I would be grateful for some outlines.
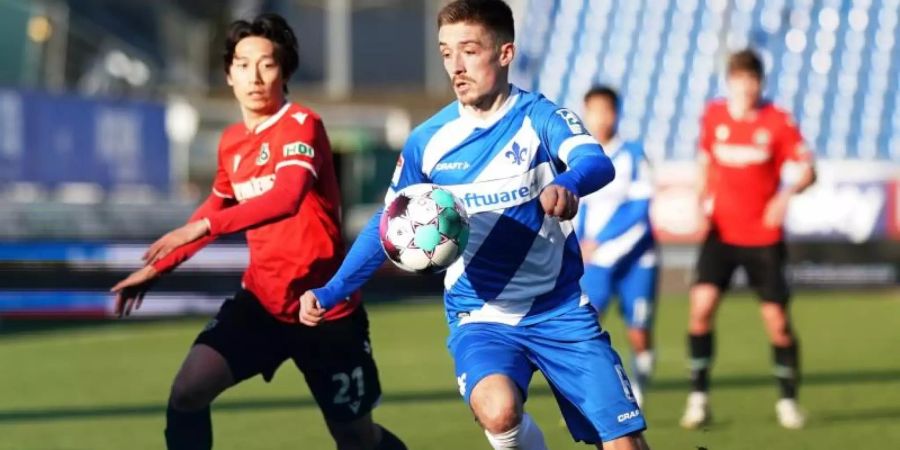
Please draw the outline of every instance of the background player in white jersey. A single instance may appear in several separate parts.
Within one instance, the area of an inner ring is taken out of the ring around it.
[[[648,163],[641,144],[635,141],[623,141],[617,134],[618,111],[620,107],[618,94],[609,86],[597,86],[588,91],[584,98],[584,120],[588,130],[597,138],[615,165],[616,178],[606,187],[581,199],[575,223],[585,264],[585,273],[581,281],[582,289],[600,314],[604,313],[613,295],[618,297],[620,310],[628,329],[628,339],[633,350],[632,361],[633,389],[639,404],[643,405],[643,392],[653,369],[652,327],[658,276],[657,251],[649,216],[652,187]]]
[[[508,72],[515,53],[513,14],[502,0],[456,0],[443,8],[438,17],[440,51],[457,99],[413,131],[404,148],[388,196],[389,201],[401,188],[418,183],[435,183],[450,190],[465,202],[470,218],[470,238],[463,257],[448,269],[445,279],[445,304],[450,328],[449,347],[455,361],[457,380],[462,394],[495,449],[546,449],[542,433],[523,408],[532,374],[539,369],[549,381],[573,438],[609,449],[647,449],[642,433],[646,426],[618,356],[610,346],[608,335],[601,331],[593,309],[583,302],[579,282],[584,268],[571,221],[577,210],[577,198],[599,189],[614,178],[614,167],[575,114],[539,96],[508,84]],[[302,295],[300,321],[312,325],[319,324],[325,311],[342,301],[342,292],[358,288],[386,260],[378,238],[379,211],[362,232],[336,275],[323,287]]]

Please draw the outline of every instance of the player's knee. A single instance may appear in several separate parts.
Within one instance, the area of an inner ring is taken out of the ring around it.
[[[505,404],[499,404],[495,403],[481,408],[476,413],[477,418],[482,427],[488,432],[494,434],[498,434],[508,432],[517,426],[521,421],[522,416],[513,403]]]
[[[206,407],[210,404],[211,400],[205,391],[192,383],[176,380],[173,384],[170,392],[169,405],[173,408],[180,411],[194,411],[202,409]]]

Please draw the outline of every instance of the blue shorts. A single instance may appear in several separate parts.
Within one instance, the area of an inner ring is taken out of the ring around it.
[[[457,381],[464,400],[469,404],[471,391],[484,377],[496,374],[506,375],[514,381],[526,399],[530,381],[535,370],[540,370],[548,381],[572,436],[575,440],[590,443],[606,442],[647,428],[643,414],[635,402],[631,387],[620,359],[611,346],[608,334],[601,331],[594,312],[589,307],[580,307],[572,311],[546,321],[527,326],[513,326],[496,323],[473,323],[453,327],[447,344],[455,361]]]
[[[589,264],[585,266],[584,274],[581,280],[582,291],[587,295],[593,307],[601,314],[606,310],[614,293],[619,299],[620,312],[628,328],[645,329],[651,328],[656,297],[658,274],[658,268],[655,264],[650,266],[642,266],[639,260],[622,262],[611,267],[606,267]]]

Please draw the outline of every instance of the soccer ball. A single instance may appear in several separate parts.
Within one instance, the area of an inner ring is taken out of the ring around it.
[[[469,235],[468,217],[460,200],[447,190],[431,184],[416,184],[401,190],[396,197],[385,209],[381,219],[379,228],[381,244],[389,259],[402,269],[412,272],[423,273],[436,273],[445,270],[458,259],[465,249]]]

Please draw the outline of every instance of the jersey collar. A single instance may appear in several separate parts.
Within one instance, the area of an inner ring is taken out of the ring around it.
[[[472,115],[463,108],[462,104],[457,102],[458,106],[458,110],[461,118],[467,122],[471,123],[475,128],[488,128],[496,123],[503,118],[516,103],[520,95],[521,90],[514,85],[510,84],[510,93],[508,97],[501,107],[487,118],[481,119]]]
[[[254,129],[254,133],[258,134],[275,124],[281,117],[285,114],[292,104],[289,102],[285,102],[285,103],[280,110],[261,123],[257,125]]]

